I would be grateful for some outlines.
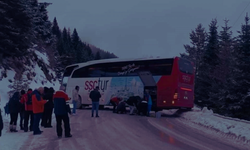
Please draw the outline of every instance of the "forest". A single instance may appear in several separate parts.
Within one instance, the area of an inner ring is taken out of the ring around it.
[[[209,29],[208,32],[202,24],[198,24],[196,28],[190,32],[190,44],[184,45],[185,53],[180,53],[181,57],[188,59],[195,64],[195,104],[200,107],[207,107],[217,113],[226,116],[234,117],[242,119],[250,120],[250,110],[249,112],[250,104],[250,27],[248,14],[246,14],[243,25],[242,23],[241,28],[234,35],[229,24],[229,20],[225,19],[224,24],[221,28],[218,25],[217,19],[213,19],[209,25]]]
[[[51,21],[49,20],[47,8],[51,3],[44,2],[40,3],[36,0],[0,0],[0,18],[1,22],[0,27],[0,67],[5,70],[14,69],[16,73],[15,79],[19,79],[22,78],[22,74],[28,67],[32,65],[34,61],[38,62],[43,71],[46,73],[48,67],[53,69],[56,73],[56,77],[54,78],[60,79],[66,66],[75,63],[79,63],[94,60],[112,58],[118,57],[112,53],[100,49],[81,40],[75,28],[72,32],[69,28],[64,27],[63,30],[59,28],[56,18]],[[34,50],[44,53],[46,53],[49,59],[50,65],[46,66],[43,62],[38,60]],[[4,77],[5,72],[3,70],[1,77]],[[46,76],[49,78],[50,74]]]

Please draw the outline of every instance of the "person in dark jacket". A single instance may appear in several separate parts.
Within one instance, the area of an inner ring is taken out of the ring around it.
[[[51,86],[48,90],[47,88],[46,91],[44,95],[44,99],[49,101],[44,105],[44,111],[43,115],[42,126],[44,126],[46,128],[51,128],[52,126],[51,121],[52,123],[52,114],[54,106],[53,101],[54,90]]]
[[[120,101],[117,107],[117,113],[119,113],[120,111],[121,114],[126,113],[126,105],[125,101],[121,101],[121,103]]]
[[[44,87],[44,92],[42,96],[44,100],[48,100],[48,95],[47,97],[49,88],[48,87]],[[44,127],[45,125],[45,118],[46,118],[45,114],[46,104],[44,106],[44,112],[42,113],[42,117],[41,126]]]
[[[3,121],[1,113],[1,108],[0,110],[0,138],[1,136],[1,135],[3,127]]]
[[[30,131],[33,131],[33,113],[32,98],[32,89],[28,89],[28,92],[22,96],[21,101],[21,103],[25,105],[24,123],[24,132],[28,132],[28,128]],[[28,126],[30,120],[30,123],[29,128]]]
[[[129,105],[130,109],[130,115],[134,115],[134,110],[136,109],[137,101],[137,97],[136,96],[133,96],[129,97],[129,99],[125,102]]]
[[[141,113],[146,116],[147,114],[148,109],[148,105],[146,100],[141,100],[138,105],[138,113],[137,111],[138,115],[141,115]]]
[[[70,122],[69,118],[68,113],[72,113],[70,111],[69,102],[70,98],[68,96],[65,92],[65,87],[63,86],[61,86],[59,90],[59,91],[56,92],[53,97],[54,107],[54,111],[56,118],[56,126],[58,139],[62,137],[62,121],[64,122],[65,136],[67,138],[72,136],[70,132]]]
[[[24,130],[24,121],[25,109],[25,105],[22,103],[21,102],[22,95],[23,96],[26,92],[23,90],[21,90],[20,102],[21,104],[20,103],[20,110],[19,115],[20,113],[19,117],[20,115],[20,129],[23,130]]]
[[[9,110],[11,119],[10,122],[10,132],[19,132],[16,129],[17,122],[18,116],[19,111],[20,113],[20,104],[19,100],[20,98],[20,94],[19,92],[15,92],[11,98],[10,97],[9,104]]]
[[[101,95],[99,91],[99,87],[97,86],[92,92],[91,90],[89,97],[92,101],[92,118],[94,115],[94,110],[96,110],[96,117],[99,117],[98,113],[99,105],[99,101],[101,97]]]

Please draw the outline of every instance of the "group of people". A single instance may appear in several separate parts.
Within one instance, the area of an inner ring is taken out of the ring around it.
[[[148,116],[150,115],[150,113],[152,106],[152,98],[150,94],[149,95],[149,90],[145,90],[144,98],[142,99],[138,96],[132,96],[126,101],[119,97],[113,97],[110,101],[110,102],[113,106],[113,113],[125,113],[126,111],[126,103],[129,106],[130,110],[130,115],[134,115],[136,111],[138,115],[142,114]]]
[[[68,101],[72,99],[65,93],[66,89],[64,86],[60,86],[60,90],[55,92],[53,88],[41,87],[33,91],[30,88],[26,93],[23,89],[21,92],[15,92],[8,102],[8,107],[11,119],[9,128],[10,132],[17,132],[16,128],[18,116],[18,113],[20,113],[20,127],[24,132],[33,131],[33,135],[37,135],[42,133],[39,127],[40,121],[42,118],[41,126],[48,128],[52,128],[52,114],[54,108],[54,112],[56,119],[56,129],[57,135],[60,139],[62,136],[62,122],[64,122],[65,137],[72,137],[71,133],[69,117],[68,114],[76,115],[76,105],[79,98],[79,86],[76,86],[72,93],[73,113],[71,113],[71,109]],[[128,104],[130,108],[130,115],[134,114],[136,109],[139,116],[141,114],[149,116],[151,110],[152,104],[152,99],[150,94],[148,90],[145,90],[145,94],[143,100],[138,96],[131,96],[126,102],[121,98],[117,97],[113,97],[110,102],[113,106],[113,112],[117,113],[121,112],[122,113],[126,112],[126,104]],[[98,85],[94,90],[90,92],[89,96],[92,101],[92,117],[94,117],[94,111],[96,111],[95,117],[99,117],[98,113],[99,105],[99,101],[101,96]],[[1,135],[1,131],[3,127],[2,117],[0,113],[0,137]],[[22,123],[24,119],[24,124]]]
[[[41,125],[45,128],[51,128],[52,126],[51,121],[52,123],[52,114],[54,108],[54,112],[56,119],[56,129],[58,138],[62,137],[62,120],[64,123],[65,133],[65,137],[72,137],[70,130],[70,123],[68,114],[71,114],[71,110],[69,104],[69,100],[71,99],[65,92],[65,87],[61,86],[59,90],[55,92],[53,88],[41,87],[35,90],[29,89],[26,93],[23,89],[21,92],[15,92],[6,105],[5,109],[8,109],[8,113],[10,114],[10,121],[9,128],[10,132],[18,132],[16,126],[17,124],[18,114],[20,114],[20,129],[25,131],[23,132],[33,131],[33,135],[38,135],[43,133],[39,128],[41,120]],[[0,121],[0,130],[2,127],[1,123],[2,121],[2,117]],[[1,131],[0,134],[1,136]]]

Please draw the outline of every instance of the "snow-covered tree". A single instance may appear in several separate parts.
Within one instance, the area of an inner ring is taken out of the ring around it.
[[[8,93],[10,95],[12,95],[16,92],[21,92],[21,90],[23,90],[27,91],[29,87],[30,82],[26,79],[22,78],[18,78],[20,79],[16,79],[13,81],[11,83],[8,87],[11,89]]]
[[[0,0],[0,21],[1,19],[0,28],[0,52],[3,57],[10,56],[17,57],[22,56],[26,54],[27,50],[31,44],[30,42],[31,28],[31,19],[29,15],[27,13],[25,4],[23,0],[14,0],[8,1],[4,0]]]
[[[226,99],[228,106],[228,110],[231,110],[230,114],[240,118],[249,118],[250,114],[249,112],[250,102],[250,98],[249,94],[250,90],[250,75],[249,77],[250,72],[249,67],[250,69],[250,28],[249,19],[248,15],[246,15],[245,20],[245,24],[242,24],[241,29],[241,31],[238,31],[239,35],[237,38],[237,46],[234,51],[233,54],[235,58],[234,59],[234,67],[232,73],[233,77],[230,79],[230,83],[229,92]]]
[[[191,61],[195,64],[195,68],[196,75],[198,75],[199,69],[200,64],[206,47],[207,34],[204,27],[203,28],[202,24],[199,24],[195,30],[192,30],[192,32],[190,34],[191,45],[186,44],[184,47],[186,51],[187,54],[181,54],[181,56]]]
[[[220,62],[218,54],[219,54],[219,44],[217,28],[217,20],[213,19],[210,24],[209,26],[208,41],[206,49],[203,56],[201,64],[199,70],[199,74],[196,79],[196,86],[198,87],[196,90],[196,100],[198,100],[202,102],[204,106],[212,107],[214,106],[215,96],[218,92],[217,90],[218,86],[218,81],[215,76],[215,71]]]

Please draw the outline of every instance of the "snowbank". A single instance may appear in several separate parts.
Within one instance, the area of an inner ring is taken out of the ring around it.
[[[228,118],[222,117],[224,116],[215,115],[212,110],[208,110],[207,108],[203,108],[201,111],[199,108],[194,108],[193,111],[182,113],[181,116],[182,117],[191,122],[202,125],[208,128],[214,129],[226,134],[234,135],[238,138],[245,140],[245,142],[250,142],[250,122],[238,119],[231,118],[227,117]]]

